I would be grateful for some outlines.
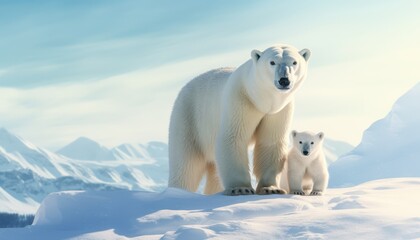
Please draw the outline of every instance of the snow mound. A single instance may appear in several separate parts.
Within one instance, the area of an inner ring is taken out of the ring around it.
[[[206,196],[175,189],[168,189],[161,193],[127,191],[123,190],[109,191],[71,191],[50,194],[43,202],[36,215],[33,226],[21,229],[0,229],[0,235],[6,239],[178,239],[342,239],[412,239],[420,237],[420,208],[418,208],[418,198],[420,194],[420,178],[403,178],[374,181],[350,188],[329,189],[325,196],[296,196],[288,195],[266,196],[224,196],[219,194]]]
[[[420,129],[420,83],[419,83],[397,100],[392,109],[385,118],[379,120],[372,124],[364,133],[361,143],[352,151],[331,164],[329,168],[330,174],[330,187],[351,186],[364,182],[377,179],[400,177],[420,177],[420,163],[419,159],[420,153],[419,143]]]

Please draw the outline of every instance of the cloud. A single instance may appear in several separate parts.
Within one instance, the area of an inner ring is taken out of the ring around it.
[[[238,65],[238,59],[243,59],[245,52],[241,51],[218,55],[210,56],[144,70],[136,71],[107,78],[97,81],[86,83],[74,82],[30,89],[0,88],[0,95],[7,100],[0,105],[0,115],[4,116],[0,121],[1,125],[8,128],[41,145],[56,149],[61,146],[80,136],[89,136],[110,146],[126,142],[146,142],[154,139],[166,141],[170,112],[177,93],[184,84],[195,76],[212,68],[220,67],[220,58],[227,65]]]

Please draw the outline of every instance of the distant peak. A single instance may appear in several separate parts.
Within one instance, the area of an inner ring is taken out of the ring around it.
[[[86,142],[95,143],[99,145],[99,143],[87,137],[81,136],[83,137],[80,137],[73,141],[74,142]]]
[[[11,139],[20,140],[19,137],[12,133],[8,130],[5,128],[0,128],[0,138],[7,139]]]
[[[2,127],[0,129],[0,133],[3,134],[13,135],[6,129],[7,128]]]
[[[107,148],[96,141],[91,139],[87,137],[82,136],[73,141],[65,147],[64,148],[68,147],[69,146],[86,148],[98,148],[107,149]]]
[[[57,153],[67,157],[79,160],[114,160],[114,157],[112,155],[111,150],[95,141],[89,138],[85,137],[80,137],[75,140],[66,146],[57,151]]]

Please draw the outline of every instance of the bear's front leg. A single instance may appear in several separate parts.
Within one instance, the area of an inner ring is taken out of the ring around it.
[[[216,157],[218,173],[225,189],[224,194],[229,195],[244,195],[255,194],[255,190],[252,188],[249,168],[248,149],[249,143],[258,124],[261,120],[262,116],[257,110],[245,103],[244,105],[227,107],[222,113],[222,121],[216,141]]]
[[[324,192],[326,188],[327,183],[327,179],[324,177],[320,177],[322,178],[314,179],[314,183],[312,191],[311,190],[310,195],[323,195]]]
[[[291,158],[289,162],[288,160],[288,174],[289,192],[290,194],[299,195],[305,195],[305,193],[302,189],[302,182],[306,169],[298,164],[292,159]]]
[[[277,186],[277,175],[283,170],[286,159],[288,146],[288,134],[291,123],[293,112],[293,102],[289,102],[279,113],[265,115],[261,122],[257,128],[255,134],[254,163],[254,173],[258,181],[257,192],[259,194],[284,194],[287,192]]]
[[[251,179],[249,171],[247,151],[247,146],[245,142],[243,145],[230,142],[227,140],[225,134],[222,134],[219,141],[222,142],[217,144],[217,165],[219,174],[225,190],[224,193],[226,195],[246,195],[255,194],[255,191],[252,187],[251,183]]]
[[[310,195],[315,195],[315,196],[319,195],[323,195],[327,187],[329,175],[328,177],[328,171],[326,170],[322,171],[322,170],[316,174],[312,179],[313,179],[313,188],[311,192],[310,191]]]
[[[257,194],[284,194],[287,192],[280,188],[277,183],[277,176],[282,170],[284,166],[285,158],[284,154],[282,150],[283,148],[280,144],[276,144],[271,146],[264,146],[257,143],[254,149],[254,173],[256,176],[258,183],[256,191],[257,191]]]

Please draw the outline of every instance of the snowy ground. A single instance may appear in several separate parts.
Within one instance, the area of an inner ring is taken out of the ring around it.
[[[373,181],[350,188],[330,189],[325,196],[294,196],[290,195],[264,196],[225,196],[218,194],[211,196],[206,196],[169,188],[161,193],[135,192],[123,190],[96,192],[73,191],[50,194],[43,202],[35,218],[34,225],[21,229],[0,229],[1,239],[179,239],[385,239],[411,239],[420,238],[420,210],[419,206],[420,190],[420,178],[398,178]]]

